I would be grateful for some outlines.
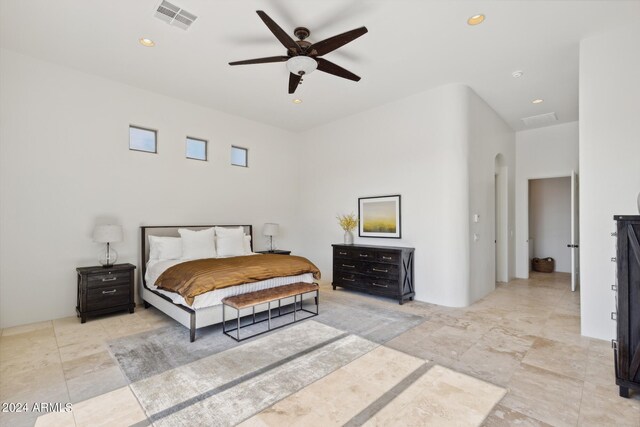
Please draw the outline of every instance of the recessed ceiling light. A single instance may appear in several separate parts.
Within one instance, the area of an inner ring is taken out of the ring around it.
[[[534,104],[539,104],[543,102],[545,101],[542,99],[535,99],[531,102]]]
[[[302,102],[302,100],[300,99],[296,99],[298,98],[294,99],[291,101],[295,104],[301,104]]]
[[[512,74],[513,77],[516,78],[522,77],[524,73],[522,72],[524,71],[518,70],[516,72],[515,70]]]
[[[468,25],[474,26],[477,25],[481,24],[485,19],[485,15],[481,14],[476,14],[478,15],[471,16],[467,21]]]
[[[140,38],[139,40],[140,44],[141,44],[146,47],[154,47],[155,45],[155,44],[152,39],[146,38]]]

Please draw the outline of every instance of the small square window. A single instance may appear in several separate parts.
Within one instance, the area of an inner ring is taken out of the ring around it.
[[[187,137],[186,140],[186,158],[191,159],[206,161],[207,159],[207,141],[195,138]]]
[[[237,166],[248,167],[248,149],[240,147],[232,146],[231,149],[231,164]]]
[[[134,126],[130,125],[130,139],[129,146],[130,150],[140,151],[153,153],[157,153],[157,131]]]

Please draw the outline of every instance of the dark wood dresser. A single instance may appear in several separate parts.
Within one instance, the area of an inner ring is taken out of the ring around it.
[[[131,264],[117,264],[108,268],[97,266],[77,268],[77,314],[81,319],[81,323],[85,323],[88,316],[98,315],[127,309],[132,314],[135,308],[134,295],[134,271],[136,267]]]
[[[414,248],[383,246],[333,244],[333,280],[332,284],[334,291],[337,286],[365,292],[372,294],[396,298],[401,305],[407,300],[413,300],[414,294]]]
[[[620,396],[629,397],[629,388],[640,393],[640,216],[615,216],[614,218],[617,222],[617,253],[615,258],[617,265],[617,282],[614,288],[617,292],[617,312],[613,314],[617,321],[617,339],[614,344],[616,383],[620,388]]]

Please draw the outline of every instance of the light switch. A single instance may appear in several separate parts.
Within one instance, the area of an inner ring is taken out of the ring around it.
[[[474,233],[473,237],[476,242],[480,240],[480,237],[478,233]]]
[[[474,223],[478,223],[480,219],[480,218],[479,214],[474,214],[473,217],[473,221]]]

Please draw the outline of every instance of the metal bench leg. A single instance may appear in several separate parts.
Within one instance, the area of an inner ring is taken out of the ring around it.
[[[223,304],[222,311],[223,323],[222,321],[223,327],[223,333],[226,333],[226,329],[225,312],[226,306],[227,305]]]
[[[253,318],[253,322],[254,324],[256,323],[255,310],[255,306],[253,306],[252,309]]]
[[[240,338],[240,309],[237,309],[237,339],[239,342]]]
[[[271,315],[270,302],[268,302],[268,330],[271,330]]]
[[[294,295],[294,299],[293,316],[294,322],[296,322],[296,318],[297,300],[297,295]]]
[[[319,314],[319,292],[320,291],[316,290],[316,295],[315,299],[316,305],[316,314]]]

